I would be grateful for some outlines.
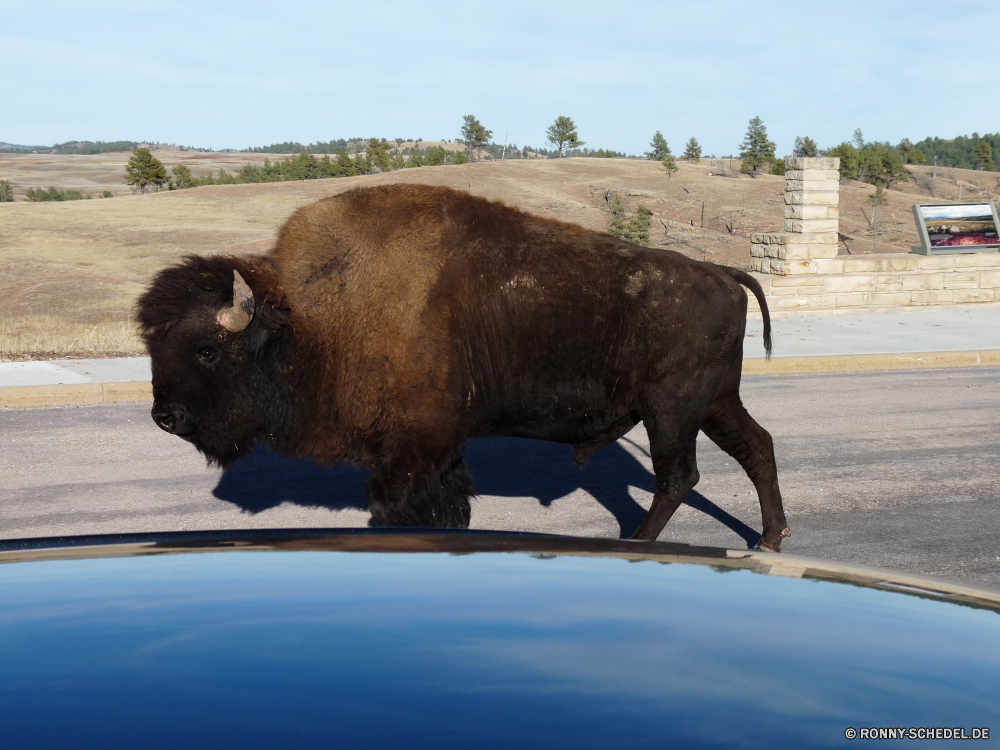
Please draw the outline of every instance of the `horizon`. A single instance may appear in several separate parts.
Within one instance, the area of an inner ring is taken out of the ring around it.
[[[26,150],[31,149],[39,151],[74,145],[121,143],[134,143],[137,147],[152,146],[152,152],[157,150],[156,146],[172,147],[189,151],[207,153],[263,153],[252,149],[269,147],[290,143],[307,149],[339,140],[345,140],[348,144],[366,142],[368,138],[351,138],[344,139],[332,138],[314,140],[306,143],[287,140],[238,148],[231,147],[215,148],[203,148],[175,142],[127,139],[113,140],[88,140],[72,139],[48,145],[36,144],[17,144],[0,140],[0,148],[7,147]],[[943,138],[937,135],[910,139],[911,143],[916,144],[926,140],[940,139],[941,143],[950,143],[960,138],[972,139],[974,137],[1000,135],[999,128],[996,134],[974,131]],[[457,138],[428,139],[418,135],[417,138],[402,139],[402,143],[415,143],[462,142]],[[538,149],[546,151],[558,151],[553,144],[542,145],[526,143],[518,145],[512,142],[507,147]],[[703,154],[701,158],[741,158],[736,154]],[[646,158],[644,153],[630,154],[623,152],[619,149],[611,149],[625,154],[624,158]],[[262,152],[274,156],[293,156],[296,152]],[[788,158],[791,154],[776,153],[777,158]],[[831,144],[826,147],[820,146],[820,152],[840,144]],[[377,136],[387,143],[392,143],[396,140]],[[489,144],[498,147],[504,144],[491,140]],[[324,152],[316,150],[317,155],[327,153],[333,155],[335,151]],[[575,149],[566,149],[568,154]],[[674,156],[680,159],[679,153]],[[130,151],[126,148],[122,153]],[[589,150],[586,145],[583,150]]]
[[[359,12],[352,6],[294,2],[278,15],[264,2],[195,4],[185,0],[141,4],[6,1],[0,40],[10,59],[31,62],[5,82],[4,142],[27,145],[123,140],[140,129],[153,142],[237,150],[284,142],[322,143],[348,132],[456,140],[464,114],[474,114],[493,134],[493,141],[548,148],[544,130],[560,115],[571,116],[586,147],[643,155],[655,131],[662,132],[676,155],[693,136],[707,154],[737,154],[751,118],[760,115],[780,155],[790,154],[795,136],[809,136],[824,149],[848,140],[860,126],[867,141],[894,142],[998,130],[1000,101],[980,98],[969,57],[942,53],[940,40],[968,38],[972,31],[1000,26],[1000,7],[959,0],[942,16],[939,4],[891,2],[875,5],[849,0],[835,10],[783,0],[752,6],[728,0],[697,4],[633,2],[614,8],[589,1],[576,5],[572,14],[519,2],[469,21],[466,6],[444,1],[420,9],[386,0]],[[926,90],[940,91],[945,102],[975,101],[979,122],[970,123],[961,106],[926,107]]]

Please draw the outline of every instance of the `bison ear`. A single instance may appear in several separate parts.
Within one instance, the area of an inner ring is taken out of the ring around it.
[[[271,342],[281,338],[291,330],[291,320],[287,311],[276,307],[268,300],[264,300],[256,309],[256,313],[242,336],[243,343],[247,351],[257,354]]]

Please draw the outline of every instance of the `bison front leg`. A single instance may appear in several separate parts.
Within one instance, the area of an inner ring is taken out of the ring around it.
[[[473,479],[470,471],[460,455],[441,465],[428,466],[425,458],[403,458],[380,464],[374,468],[367,484],[370,511],[375,525],[385,527],[468,528],[471,514],[469,498],[472,492]]]

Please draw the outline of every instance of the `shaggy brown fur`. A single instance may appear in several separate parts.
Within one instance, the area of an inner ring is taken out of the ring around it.
[[[787,534],[770,437],[747,413],[738,398],[746,308],[745,284],[757,295],[765,314],[765,342],[771,348],[766,303],[757,281],[742,272],[695,261],[669,251],[652,250],[444,188],[396,185],[354,190],[299,209],[283,227],[273,252],[257,258],[192,258],[162,273],[141,300],[139,315],[154,364],[154,418],[166,429],[190,440],[211,459],[227,464],[258,442],[329,465],[341,460],[372,468],[368,497],[375,522],[386,525],[468,526],[471,477],[460,457],[469,438],[498,435],[524,436],[573,444],[580,463],[642,421],[648,430],[657,485],[652,506],[636,537],[655,538],[697,480],[694,442],[700,429],[741,462],[759,492],[764,524],[762,546],[777,550]],[[239,271],[253,291],[258,307],[247,330],[233,334],[214,320],[220,307],[233,305],[233,270]]]

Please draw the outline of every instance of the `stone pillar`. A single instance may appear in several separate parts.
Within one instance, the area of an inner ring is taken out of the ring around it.
[[[751,271],[780,275],[817,273],[815,260],[836,258],[838,249],[839,199],[839,157],[790,157],[786,159],[785,216],[784,233],[759,233],[751,235]]]

